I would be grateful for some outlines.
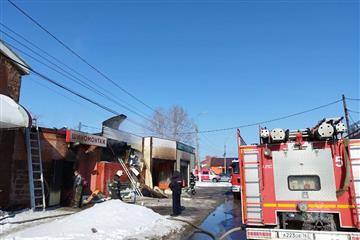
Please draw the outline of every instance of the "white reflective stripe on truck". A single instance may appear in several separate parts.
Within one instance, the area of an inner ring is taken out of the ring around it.
[[[319,231],[293,230],[273,229],[257,228],[247,228],[246,231],[247,239],[285,239],[308,240],[360,240],[360,232],[341,232]]]

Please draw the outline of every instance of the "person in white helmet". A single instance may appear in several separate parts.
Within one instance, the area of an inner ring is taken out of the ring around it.
[[[122,200],[121,193],[120,195],[121,185],[120,178],[123,174],[123,172],[122,170],[118,170],[114,176],[112,181],[111,181],[108,186],[109,192],[109,196],[110,194],[111,199],[118,199]]]

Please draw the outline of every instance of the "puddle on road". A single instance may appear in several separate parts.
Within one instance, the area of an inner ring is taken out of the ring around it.
[[[201,228],[210,232],[219,237],[227,231],[235,227],[238,227],[241,223],[241,217],[240,200],[233,200],[233,198],[227,198],[225,202],[216,208],[204,221],[200,226]],[[230,239],[235,240],[246,239],[245,232],[236,232],[230,235],[227,239],[230,240]],[[212,238],[208,236],[200,233],[194,233],[188,240],[207,240]]]

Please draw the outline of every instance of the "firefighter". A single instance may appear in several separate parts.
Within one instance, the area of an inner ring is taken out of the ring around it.
[[[196,178],[195,176],[191,171],[190,176],[190,191],[192,195],[195,195],[196,191],[195,190]]]
[[[82,194],[83,190],[83,181],[82,177],[77,169],[76,171],[75,169],[74,174],[73,192],[73,194],[72,207],[77,208],[81,207]]]
[[[118,170],[114,176],[112,181],[111,181],[108,186],[109,192],[109,196],[110,194],[111,199],[118,199],[122,200],[121,193],[120,194],[121,189],[121,185],[120,178],[123,174],[123,172],[122,170]]]
[[[171,216],[177,216],[181,214],[182,209],[180,200],[181,196],[182,180],[179,172],[177,171],[176,170],[171,178],[171,181],[169,186],[172,191],[172,202],[173,214],[172,212]]]
[[[138,166],[139,164],[138,157],[135,155],[134,150],[131,150],[131,152],[129,158],[129,165],[132,166]]]

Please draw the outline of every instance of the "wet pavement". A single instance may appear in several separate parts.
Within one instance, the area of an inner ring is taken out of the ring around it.
[[[219,237],[232,228],[237,227],[241,224],[241,215],[240,200],[235,200],[232,196],[230,192],[225,195],[225,202],[217,207],[203,222],[200,226],[201,228],[210,232]],[[232,239],[234,240],[247,239],[244,231],[241,232],[236,232],[227,237],[228,240]],[[200,233],[196,233],[190,236],[189,240],[205,240],[212,239],[208,236]]]

